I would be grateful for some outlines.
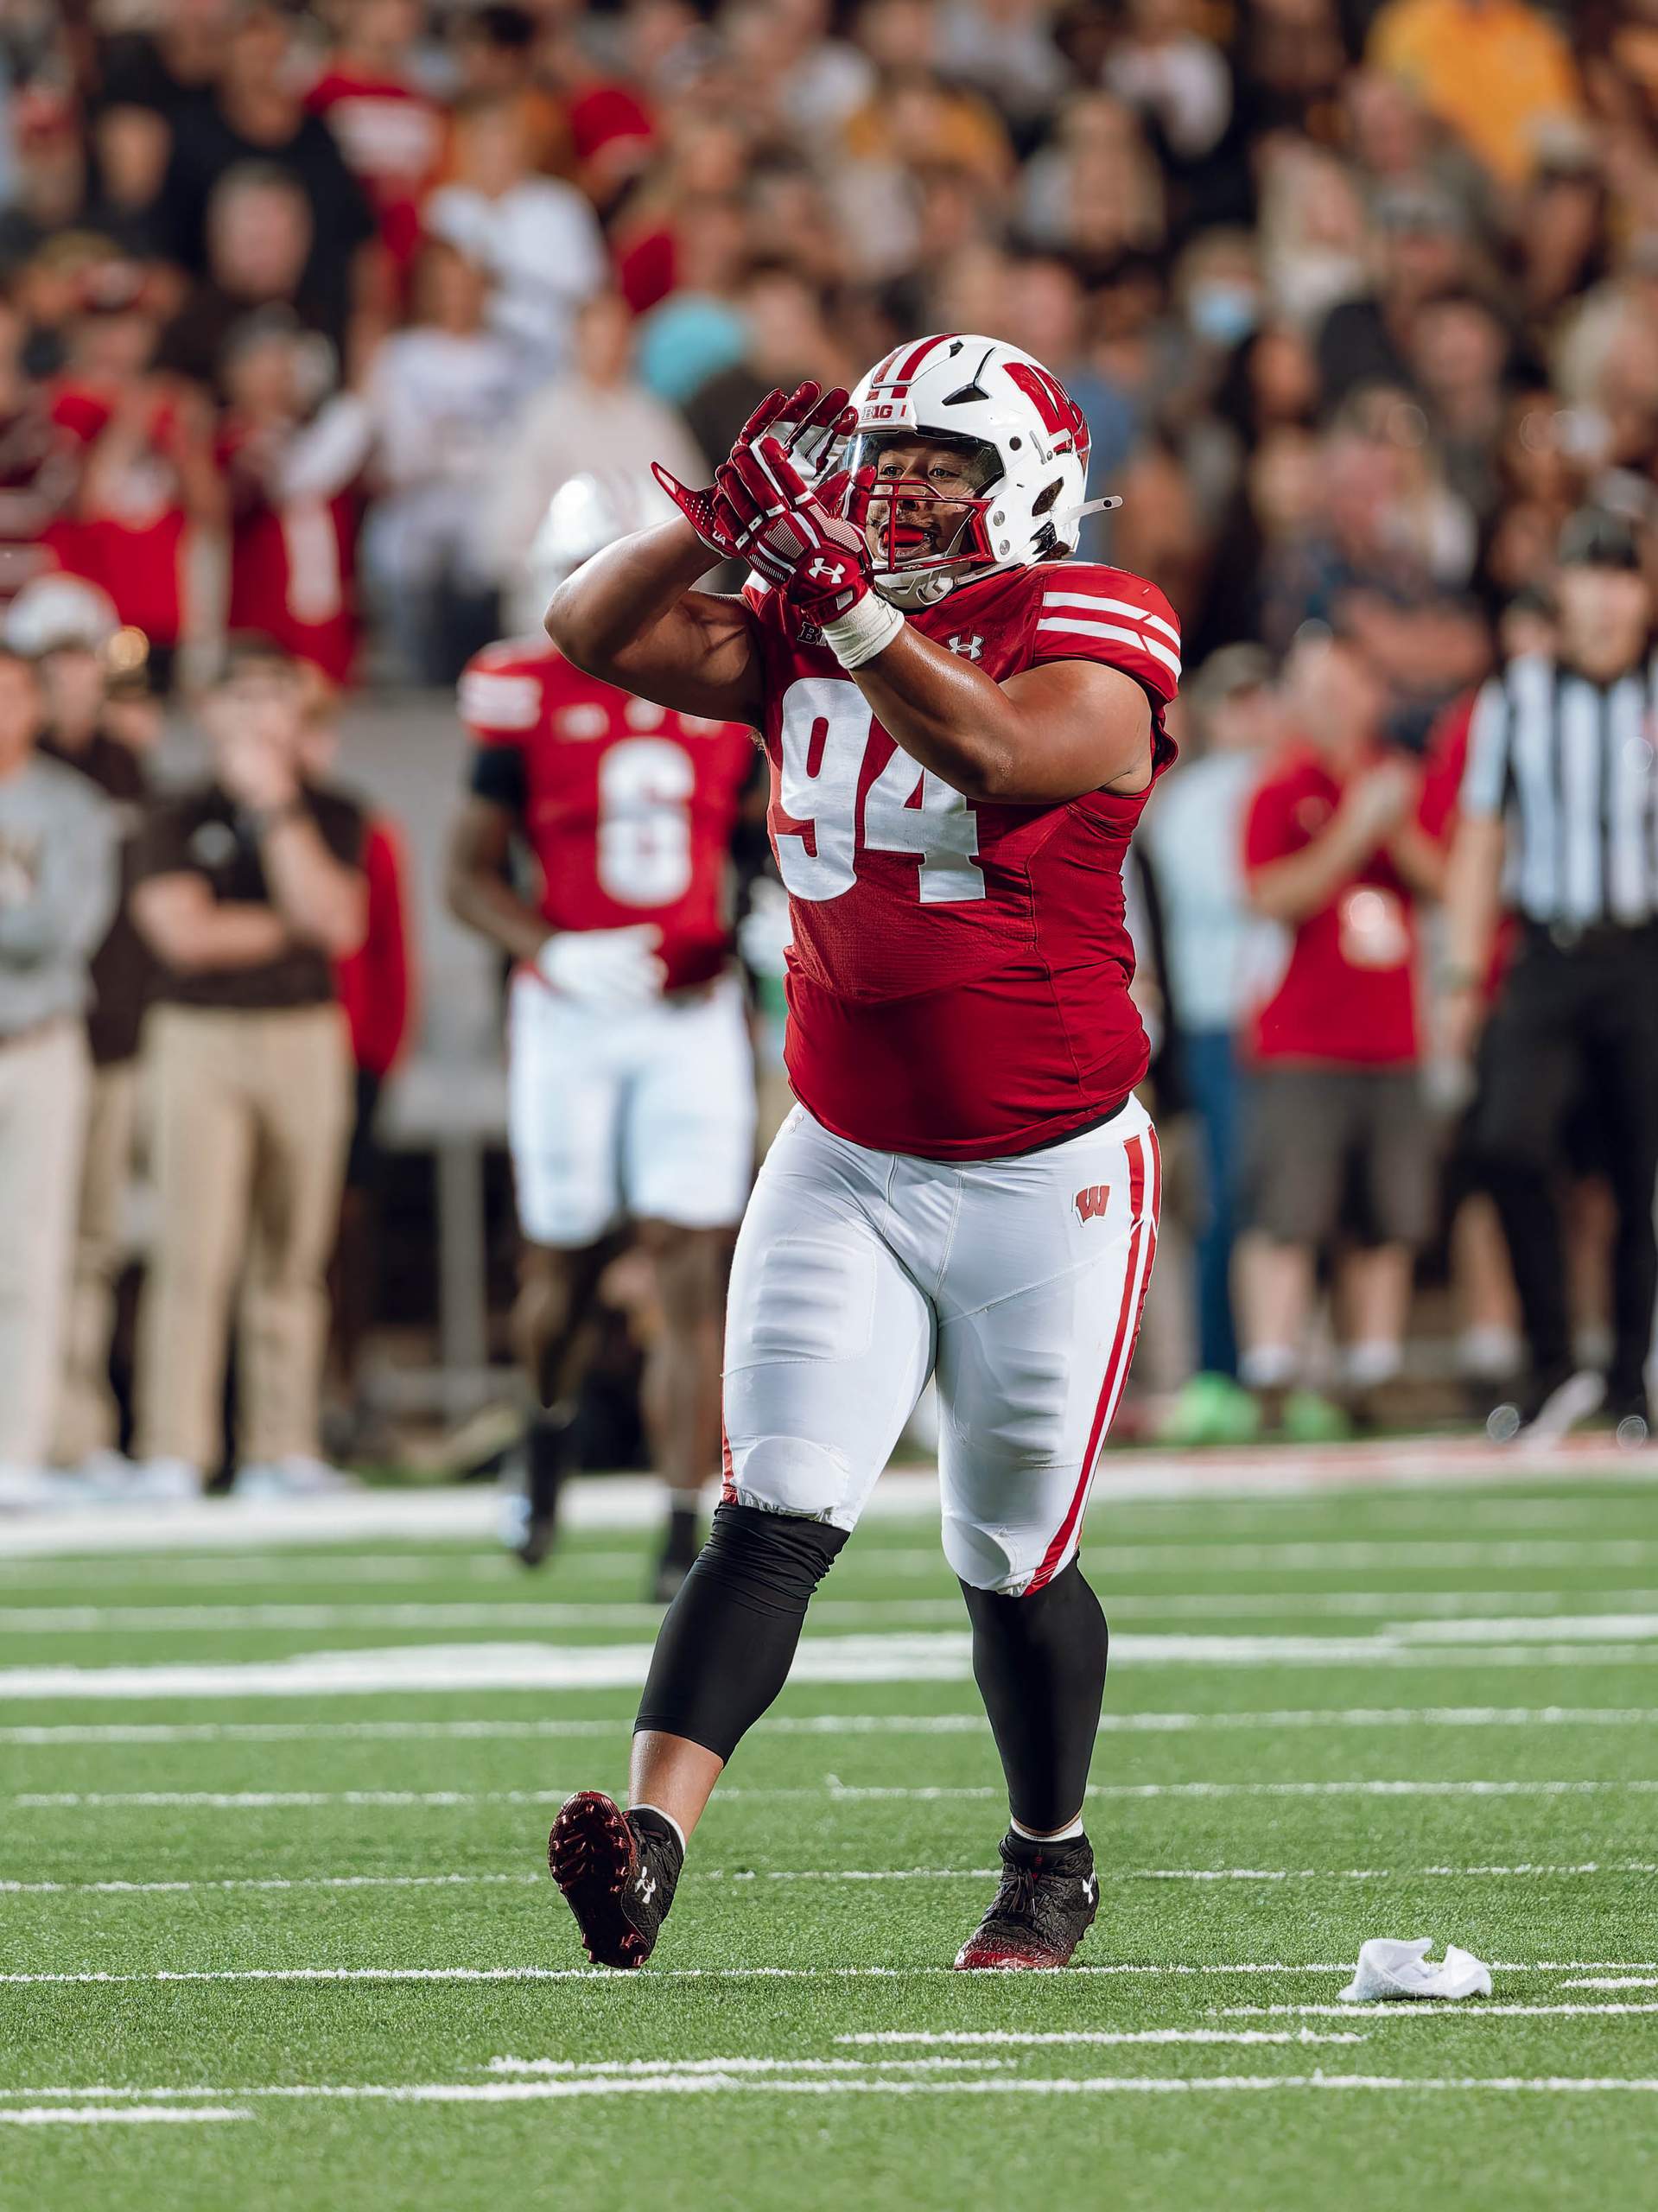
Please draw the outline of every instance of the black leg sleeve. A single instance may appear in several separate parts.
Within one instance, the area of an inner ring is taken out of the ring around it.
[[[972,1626],[974,1669],[1007,1777],[1013,1815],[1024,1827],[1051,1834],[1075,1818],[1083,1807],[1102,1707],[1109,1645],[1107,1624],[1097,1598],[1075,1560],[1034,1596],[1007,1596],[962,1585]]]
[[[722,1502],[715,1512],[710,1535],[670,1608],[658,1636],[634,1732],[662,1732],[696,1742],[727,1760],[747,1729],[769,1708],[787,1678],[810,1596],[847,1540],[847,1533],[819,1522]]]

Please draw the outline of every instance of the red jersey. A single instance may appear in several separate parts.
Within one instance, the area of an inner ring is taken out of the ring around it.
[[[176,456],[180,433],[176,414],[168,401],[157,398],[149,418],[146,446],[109,493],[107,505],[91,518],[61,515],[42,534],[63,569],[98,584],[112,600],[123,623],[138,628],[155,643],[175,645],[183,632],[188,525]],[[102,391],[65,381],[54,392],[49,413],[82,464],[113,418],[113,404]]]
[[[1385,1067],[1414,1065],[1419,1055],[1416,995],[1417,935],[1413,895],[1386,851],[1379,848],[1324,907],[1297,925],[1286,965],[1273,995],[1256,1010],[1250,1042],[1257,1060]],[[1246,819],[1244,862],[1249,872],[1305,849],[1327,827],[1341,798],[1343,785],[1311,747],[1293,745],[1267,766]],[[1443,835],[1445,816],[1442,785],[1425,785],[1418,819],[1431,834]]]
[[[320,669],[335,686],[344,686],[351,677],[359,640],[354,583],[355,549],[363,501],[355,481],[331,493],[320,492],[274,503],[255,473],[237,467],[245,433],[233,417],[226,417],[216,449],[218,461],[230,480],[232,493],[228,629],[270,638],[295,657]]]
[[[761,659],[765,700],[764,737],[773,772],[770,830],[792,914],[786,1063],[797,1096],[824,1127],[863,1147],[937,1159],[994,1158],[1056,1141],[1100,1119],[1145,1076],[1147,1038],[1128,995],[1134,956],[1124,923],[1123,858],[1149,791],[1128,798],[1100,790],[1052,805],[972,804],[900,750],[816,632],[802,637],[777,592],[751,584],[746,593]],[[1161,719],[1180,675],[1178,626],[1162,593],[1141,578],[1100,565],[1069,562],[1018,569],[968,582],[909,619],[917,630],[1002,680],[1045,660],[1103,661],[1140,681],[1153,702],[1153,784],[1175,757]]]
[[[549,645],[519,639],[493,645],[475,656],[462,675],[459,695],[461,717],[475,745],[473,790],[516,812],[541,874],[539,911],[555,931],[588,931],[652,923],[658,926],[669,990],[706,982],[723,970],[730,949],[728,856],[743,791],[756,761],[753,735],[743,727],[661,709],[577,671]]]

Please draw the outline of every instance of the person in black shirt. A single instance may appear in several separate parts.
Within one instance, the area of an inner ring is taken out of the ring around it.
[[[325,121],[305,111],[289,81],[288,21],[272,6],[254,4],[238,19],[215,91],[186,101],[175,111],[173,151],[155,213],[156,233],[162,253],[195,276],[207,269],[207,212],[216,183],[229,171],[248,162],[274,165],[289,174],[304,191],[312,216],[312,238],[300,291],[341,348],[356,323],[365,341],[384,320],[390,298],[373,212]]]
[[[351,799],[308,785],[300,768],[305,696],[296,664],[265,640],[233,645],[225,672],[202,699],[201,717],[213,752],[212,778],[155,807],[139,847],[133,912],[162,966],[143,1042],[160,1207],[159,1238],[140,1316],[137,1388],[138,1443],[153,1488],[187,1492],[218,1460],[226,1323],[240,1278],[238,1488],[264,1495],[326,1489],[340,1481],[320,1459],[318,1403],[327,1321],[325,1271],[335,1237],[353,1102],[349,1045],[332,963],[358,949],[367,925],[361,811]]]
[[[1530,1354],[1530,1382],[1502,1427],[1521,1424],[1540,1441],[1553,1440],[1603,1402],[1625,1444],[1645,1442],[1651,1418],[1647,1384],[1658,1274],[1653,1202],[1658,1175],[1658,659],[1652,643],[1653,601],[1636,531],[1619,516],[1586,509],[1565,527],[1556,582],[1558,653],[1519,655],[1483,686],[1474,708],[1448,888],[1450,1027],[1465,1046],[1478,1027],[1500,908],[1515,912],[1518,940],[1483,1039],[1471,1141],[1476,1163],[1496,1204],[1511,1257]],[[1573,1370],[1558,1198],[1567,1122],[1575,1108],[1589,1109],[1598,1122],[1617,1217],[1613,1255],[1614,1354],[1606,1376]]]

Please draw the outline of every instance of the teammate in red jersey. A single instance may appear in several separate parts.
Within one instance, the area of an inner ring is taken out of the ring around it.
[[[1133,1094],[1148,1053],[1134,1005],[1120,868],[1149,790],[1174,755],[1162,721],[1180,671],[1178,626],[1161,594],[1138,576],[1070,560],[1084,507],[1087,426],[1052,374],[1015,346],[951,334],[896,350],[847,398],[809,385],[764,402],[704,493],[668,483],[683,518],[628,538],[569,578],[549,606],[547,628],[570,658],[651,700],[760,726],[772,769],[772,833],[793,918],[788,1063],[800,1103],[766,1158],[738,1243],[727,1324],[725,1487],[711,1535],[663,1626],[638,1719],[627,1814],[597,1792],[573,1797],[553,1827],[549,1859],[595,1961],[638,1967],[652,1947],[694,1827],[728,1757],[784,1683],[811,1592],[844,1543],[930,1373],[938,1382],[944,1547],[970,1614],[975,1669],[1010,1787],[1002,1885],[958,1967],[1043,1967],[1066,1964],[1096,1912],[1095,1864],[1081,1818],[1104,1684],[1107,1627],[1077,1559],[1086,1494],[1126,1375],[1155,1245],[1159,1181],[1156,1137]],[[695,590],[710,550],[748,561],[756,577],[740,601]]]
[[[725,1255],[751,1182],[755,1114],[753,1071],[740,984],[730,964],[729,855],[757,756],[746,727],[636,699],[582,672],[543,641],[492,645],[462,673],[459,705],[473,744],[469,798],[452,836],[448,886],[454,912],[518,962],[510,995],[509,1134],[524,1242],[518,1329],[537,1404],[528,1431],[529,1482],[513,1538],[526,1564],[538,1564],[551,1543],[582,1330],[619,1222],[630,1217],[654,1256],[662,1319],[644,1391],[654,1456],[670,1492],[670,1522],[656,1586],[670,1596],[696,1554],[697,1491],[718,1451],[718,1343]],[[533,556],[556,578],[620,532],[612,503],[593,479],[576,479],[557,494]],[[513,881],[514,849],[525,853],[539,880],[533,896]]]

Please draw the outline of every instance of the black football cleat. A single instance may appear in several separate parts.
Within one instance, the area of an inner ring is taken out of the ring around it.
[[[953,1962],[956,1970],[1045,1970],[1066,1967],[1096,1916],[1097,1887],[1092,1848],[1085,1836],[1059,1843],[1032,1840],[1010,1831],[998,1846],[1005,1872],[989,1911]]]
[[[648,1960],[671,1903],[683,1864],[683,1848],[670,1827],[651,1810],[626,1814],[602,1792],[582,1791],[571,1797],[560,1810],[549,1837],[549,1866],[577,1921],[587,1955],[593,1963],[620,1969],[638,1969]]]

